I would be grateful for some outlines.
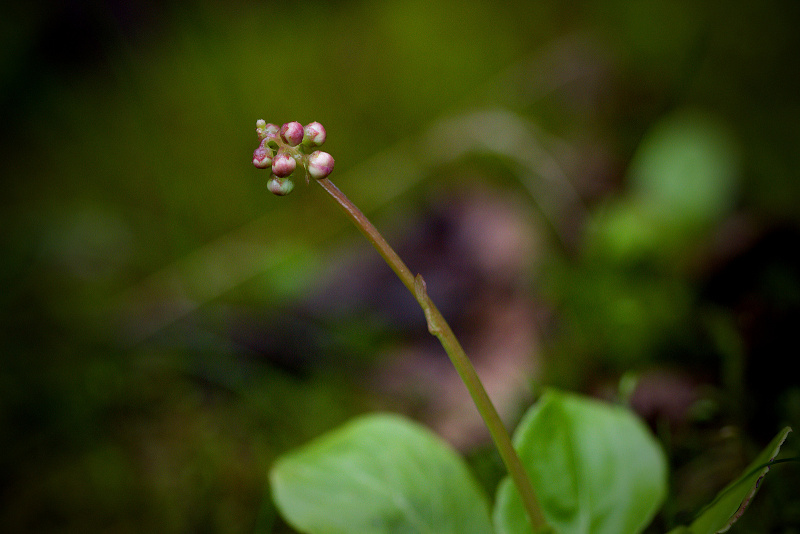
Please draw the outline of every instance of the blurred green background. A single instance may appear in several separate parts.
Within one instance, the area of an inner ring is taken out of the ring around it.
[[[664,442],[673,467],[671,498],[651,530],[656,533],[689,519],[786,423],[800,427],[800,383],[793,368],[800,303],[800,4],[793,2],[592,1],[344,2],[49,2],[6,5],[0,15],[0,96],[3,173],[0,421],[0,531],[9,532],[290,532],[271,505],[265,475],[273,458],[363,411],[396,410],[429,424],[464,452],[491,493],[501,468],[415,303],[318,186],[299,181],[291,197],[275,198],[265,189],[267,175],[250,165],[256,122],[319,121],[328,129],[326,149],[337,159],[333,179],[386,233],[414,271],[423,273],[433,296],[472,355],[510,426],[545,383],[613,399],[628,398]],[[794,464],[784,464],[768,477],[752,509],[731,532],[800,532],[800,509]],[[798,439],[790,434],[787,455],[795,454]]]

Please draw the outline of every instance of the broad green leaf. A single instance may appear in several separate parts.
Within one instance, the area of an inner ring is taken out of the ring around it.
[[[613,261],[635,261],[643,257],[669,258],[683,253],[689,244],[706,233],[708,228],[731,211],[736,203],[740,171],[740,150],[729,128],[711,116],[697,111],[681,110],[668,116],[656,123],[644,137],[629,165],[627,176],[629,189],[626,195],[596,213],[588,238],[587,250]]]
[[[381,414],[364,416],[280,458],[269,473],[274,500],[285,519],[300,531],[314,534],[353,533],[473,533],[484,534],[492,532],[487,500],[461,458],[442,440],[426,429],[399,416]]]
[[[660,506],[666,493],[667,464],[662,450],[645,425],[629,410],[576,395],[549,389],[524,417],[515,434],[514,443],[530,476],[537,496],[548,524],[559,534],[628,534],[642,531]],[[523,512],[518,493],[507,479],[499,487],[494,517],[497,534],[518,534],[532,531]]]
[[[674,226],[717,220],[732,208],[736,196],[738,173],[738,148],[728,128],[710,116],[696,111],[683,110],[664,118],[649,131],[638,148],[629,168],[628,177],[633,197],[650,212],[656,216],[659,223]]]
[[[760,485],[761,480],[770,469],[769,464],[777,455],[782,445],[791,429],[786,426],[747,468],[742,476],[724,488],[689,527],[691,534],[713,534],[727,531],[741,516],[752,500]]]

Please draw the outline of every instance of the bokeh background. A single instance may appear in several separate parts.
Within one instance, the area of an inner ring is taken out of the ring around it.
[[[692,517],[784,424],[800,427],[800,389],[795,368],[800,295],[800,4],[790,1],[475,1],[135,2],[99,1],[11,3],[0,14],[0,95],[3,186],[0,241],[0,529],[4,532],[291,532],[271,505],[265,474],[276,456],[362,413],[383,409],[403,413],[431,427],[462,451],[491,495],[502,470],[474,411],[416,304],[320,188],[301,179],[290,197],[269,195],[266,174],[250,165],[256,122],[319,121],[329,130],[325,148],[337,159],[333,179],[385,233],[414,271],[424,274],[433,297],[465,344],[510,426],[547,384],[634,405],[663,442],[672,466],[670,498],[650,531],[661,532]],[[797,467],[790,463],[775,468],[735,532],[800,532]],[[797,451],[797,437],[790,434],[786,454]]]

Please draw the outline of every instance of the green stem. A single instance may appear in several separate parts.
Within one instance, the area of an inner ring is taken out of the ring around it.
[[[535,532],[542,530],[546,525],[529,479],[522,463],[513,446],[509,435],[472,364],[446,321],[427,294],[426,284],[420,274],[415,277],[398,255],[361,211],[327,178],[316,180],[337,202],[351,220],[377,250],[407,288],[414,295],[424,312],[430,333],[437,337],[450,358],[471,396],[486,424],[510,475],[520,494]]]

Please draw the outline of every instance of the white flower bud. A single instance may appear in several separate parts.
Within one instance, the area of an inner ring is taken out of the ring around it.
[[[304,135],[302,141],[303,145],[310,147],[319,147],[326,141],[326,130],[318,121],[307,124],[304,130]]]
[[[298,145],[302,142],[304,134],[303,126],[298,122],[290,122],[283,125],[280,130],[281,137],[290,147],[294,147]]]
[[[289,176],[295,171],[296,165],[296,160],[291,155],[284,152],[279,152],[272,162],[272,172],[278,177],[283,178]]]
[[[269,167],[272,163],[271,153],[269,149],[262,143],[258,148],[254,150],[253,157],[253,165],[257,168],[264,169]]]
[[[326,177],[334,170],[334,160],[331,155],[326,152],[320,151],[314,151],[308,158],[308,171],[311,176],[316,179],[321,179]]]
[[[269,191],[276,195],[280,196],[284,196],[290,193],[294,189],[294,184],[292,180],[288,178],[281,178],[274,176],[270,178],[270,179],[267,185]]]

